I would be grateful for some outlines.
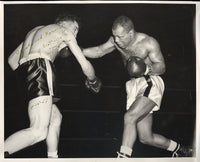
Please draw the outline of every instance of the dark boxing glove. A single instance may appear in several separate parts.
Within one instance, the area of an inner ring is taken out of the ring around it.
[[[128,75],[129,73],[130,77],[134,77],[137,78],[148,74],[151,70],[150,66],[146,65],[143,59],[140,58],[135,56],[132,56],[128,59],[127,63],[127,67]]]
[[[102,83],[100,79],[96,77],[95,79],[91,81],[92,80],[86,79],[85,84],[86,88],[90,90],[95,93],[99,93],[100,89],[101,89]]]
[[[59,53],[59,57],[63,58],[67,58],[68,56],[72,55],[72,53],[70,49],[66,47],[62,49],[61,49]]]

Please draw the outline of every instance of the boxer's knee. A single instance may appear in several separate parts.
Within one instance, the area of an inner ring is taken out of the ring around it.
[[[137,115],[136,113],[127,111],[124,115],[124,123],[127,124],[135,124],[137,121],[138,120]]]

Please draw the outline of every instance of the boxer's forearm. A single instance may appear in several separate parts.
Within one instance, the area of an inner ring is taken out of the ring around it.
[[[82,70],[85,76],[90,80],[94,80],[96,78],[95,73],[95,71],[92,65],[89,61],[86,60],[86,63],[81,65]]]
[[[103,52],[102,51],[99,47],[100,46],[95,46],[97,47],[91,47],[83,49],[82,51],[84,55],[85,56],[89,58],[98,58],[103,56]]]
[[[114,44],[109,40],[107,42],[98,46],[86,48],[82,50],[84,55],[87,57],[92,58],[98,58],[102,57],[107,54],[113,51],[115,48]]]
[[[72,40],[69,44],[69,47],[73,55],[74,55],[81,67],[83,72],[89,80],[91,80],[95,79],[96,75],[95,77],[95,72],[93,67],[91,63],[86,59],[82,52],[80,48],[77,44],[76,42],[72,42]]]

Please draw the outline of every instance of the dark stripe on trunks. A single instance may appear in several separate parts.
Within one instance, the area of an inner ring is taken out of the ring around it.
[[[143,77],[145,78],[148,85],[144,93],[144,96],[148,97],[152,86],[152,82],[149,76],[150,75],[147,75]]]

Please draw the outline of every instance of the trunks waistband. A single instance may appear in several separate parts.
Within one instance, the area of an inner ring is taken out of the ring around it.
[[[32,53],[27,56],[20,59],[19,63],[20,65],[28,61],[39,58],[43,58],[48,60],[51,61],[50,57],[48,55],[41,53]]]

